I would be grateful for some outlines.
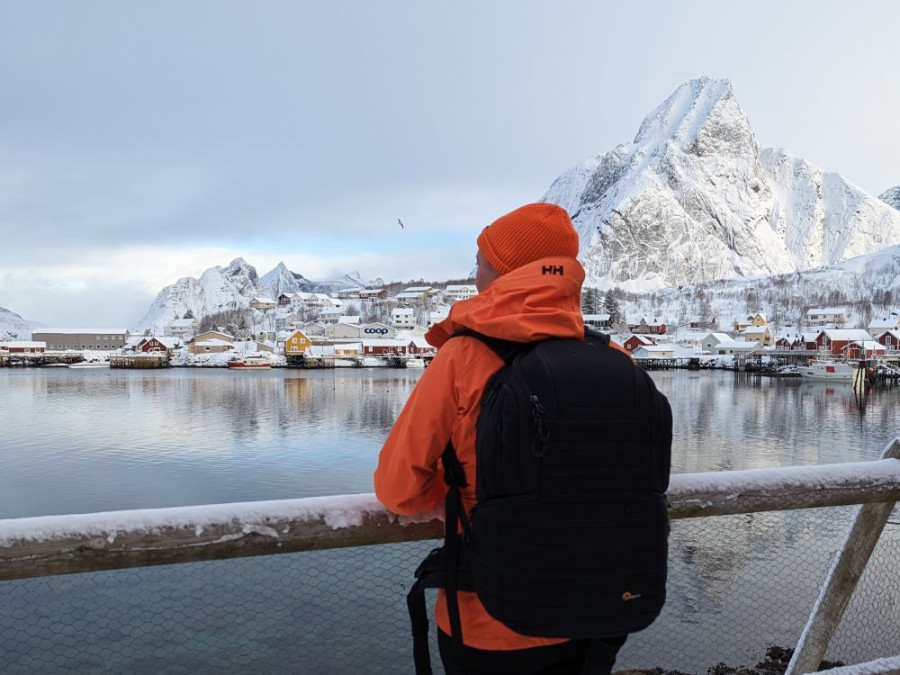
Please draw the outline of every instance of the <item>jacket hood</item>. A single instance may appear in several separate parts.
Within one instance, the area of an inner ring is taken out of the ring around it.
[[[454,303],[447,319],[435,325],[426,335],[426,340],[438,349],[456,330],[469,329],[493,337],[520,342],[528,342],[554,337],[583,337],[584,326],[580,305],[580,293],[585,274],[581,265],[574,258],[554,257],[532,262],[497,278],[482,292],[472,298]]]

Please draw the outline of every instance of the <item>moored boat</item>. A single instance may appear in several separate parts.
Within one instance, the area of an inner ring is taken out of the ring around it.
[[[852,382],[856,374],[857,366],[853,363],[830,360],[812,360],[809,364],[798,368],[801,377],[808,380],[839,381]]]
[[[235,357],[227,362],[227,366],[231,369],[251,369],[255,370],[268,369],[272,367],[270,361],[262,357],[244,356],[246,357]]]

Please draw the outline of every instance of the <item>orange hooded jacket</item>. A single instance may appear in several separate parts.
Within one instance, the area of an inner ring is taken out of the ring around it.
[[[466,328],[494,337],[521,342],[537,341],[551,337],[582,338],[585,331],[580,306],[580,292],[585,273],[579,263],[573,258],[548,258],[524,265],[496,279],[478,296],[454,303],[448,318],[431,329],[425,339],[440,350],[421,378],[396,421],[382,449],[373,481],[377,497],[390,511],[409,516],[440,507],[447,492],[439,459],[450,438],[468,479],[461,495],[468,512],[475,505],[475,431],[483,391],[490,377],[503,365],[503,360],[479,340],[471,337],[448,338],[456,331]],[[458,592],[464,644],[483,650],[513,650],[558,643],[566,640],[529,637],[518,634],[490,616],[473,592]],[[450,634],[444,591],[439,592],[435,618],[442,632]],[[562,268],[562,274],[550,272]]]

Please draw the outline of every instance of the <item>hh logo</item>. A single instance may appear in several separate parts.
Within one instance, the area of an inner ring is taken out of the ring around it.
[[[556,266],[552,265],[543,265],[542,268],[542,275],[564,275],[564,267],[561,265]]]

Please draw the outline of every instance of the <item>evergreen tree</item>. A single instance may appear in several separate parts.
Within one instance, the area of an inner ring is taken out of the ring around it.
[[[586,315],[598,313],[599,307],[599,293],[596,288],[588,287],[582,287],[581,306],[582,313]]]
[[[605,313],[609,315],[609,322],[610,326],[618,325],[622,320],[621,308],[617,299],[613,294],[612,289],[608,289],[603,299],[603,309]]]

